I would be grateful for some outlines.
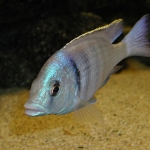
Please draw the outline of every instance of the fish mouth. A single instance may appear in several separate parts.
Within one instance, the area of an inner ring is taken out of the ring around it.
[[[26,110],[25,109],[25,114],[29,116],[39,116],[46,115],[46,111],[45,113],[46,109],[44,107],[38,104],[34,103],[26,103],[24,106]]]

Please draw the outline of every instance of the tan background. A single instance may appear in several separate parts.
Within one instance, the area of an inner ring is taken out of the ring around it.
[[[74,122],[71,114],[66,115],[62,116],[52,116],[34,117],[36,118],[29,117],[24,114],[24,108],[23,106],[28,97],[29,91],[20,89],[1,90],[0,101],[0,150],[25,150],[23,149],[32,150],[76,150],[80,149],[91,150],[146,150],[150,149],[150,69],[134,60],[129,60],[128,63],[130,67],[118,74],[113,75],[105,86],[96,93],[96,97],[99,101],[97,105],[101,111],[104,123],[94,123],[96,124],[80,123]]]

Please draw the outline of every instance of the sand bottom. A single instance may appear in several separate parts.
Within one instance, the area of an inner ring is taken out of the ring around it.
[[[0,150],[25,150],[23,149],[32,150],[76,150],[80,149],[89,150],[146,150],[150,149],[150,69],[134,60],[129,60],[128,62],[130,67],[118,74],[113,75],[105,86],[96,93],[96,97],[98,101],[98,106],[101,112],[104,121],[103,123],[99,122],[94,124],[84,123],[79,123],[74,121],[72,113],[67,115],[59,116],[53,116],[53,115],[38,117],[29,117],[24,114],[24,108],[23,106],[26,101],[28,97],[29,92],[28,90],[12,89],[3,92],[0,96]]]

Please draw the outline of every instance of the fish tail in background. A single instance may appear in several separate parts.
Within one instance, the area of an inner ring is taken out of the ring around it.
[[[122,41],[123,43],[124,41],[127,45],[127,56],[139,56],[150,57],[150,15],[144,15],[134,26],[132,30],[128,33]]]

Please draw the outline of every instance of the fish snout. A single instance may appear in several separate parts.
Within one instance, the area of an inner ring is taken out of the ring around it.
[[[27,103],[29,102],[25,103],[24,108],[25,106],[26,111],[25,109],[25,113],[29,116],[40,116],[48,114],[46,112],[46,108],[45,108],[42,106],[38,104],[34,103]]]

